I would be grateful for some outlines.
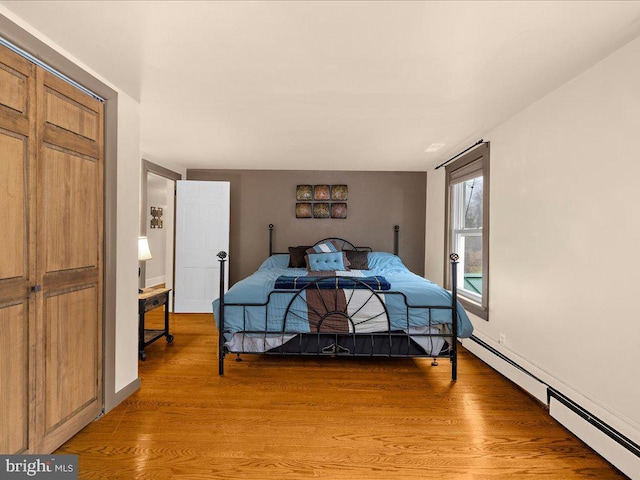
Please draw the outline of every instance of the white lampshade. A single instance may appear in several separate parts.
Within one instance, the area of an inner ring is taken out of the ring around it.
[[[138,260],[141,261],[152,259],[152,257],[149,246],[148,240],[146,236],[140,236],[138,239]]]

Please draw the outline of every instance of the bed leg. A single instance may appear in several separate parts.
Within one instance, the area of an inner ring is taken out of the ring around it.
[[[238,353],[236,358],[235,361],[238,362],[242,362],[243,360],[240,356],[240,354]]]
[[[224,374],[224,354],[220,355],[218,360],[219,366],[219,376],[223,376]]]
[[[452,359],[452,381],[457,381],[457,356],[454,356]]]

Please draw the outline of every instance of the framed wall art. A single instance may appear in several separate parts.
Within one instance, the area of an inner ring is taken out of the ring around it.
[[[296,186],[296,197],[295,212],[296,218],[314,218],[327,219],[331,218],[342,219],[347,219],[347,214],[348,186],[344,184],[338,184],[334,185],[324,184],[313,185],[305,184],[300,184]]]
[[[310,203],[296,203],[296,208],[295,210],[296,214],[296,218],[313,218],[312,204]]]
[[[314,185],[314,201],[326,201],[330,200],[330,193],[331,189],[330,185]]]
[[[348,198],[348,185],[331,185],[331,200],[336,201],[346,201]]]
[[[329,204],[327,203],[314,203],[313,206],[313,218],[330,218],[330,213]]]
[[[339,202],[341,203],[331,203],[331,218],[344,219],[348,218],[347,217],[347,204],[345,203]]]
[[[151,220],[150,221],[150,228],[163,228],[163,219],[162,221],[163,209],[160,207],[150,207]]]
[[[313,185],[297,185],[296,190],[296,201],[309,201],[313,200]]]

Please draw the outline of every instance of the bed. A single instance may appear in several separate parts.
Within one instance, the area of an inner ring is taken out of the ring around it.
[[[325,238],[309,246],[289,247],[289,253],[273,253],[272,248],[272,225],[270,225],[269,256],[254,274],[238,282],[227,291],[224,283],[226,252],[220,252],[220,297],[213,302],[213,311],[219,333],[219,374],[223,376],[225,357],[229,354],[253,354],[390,357],[430,357],[436,366],[438,358],[449,358],[452,366],[452,380],[457,380],[457,339],[469,337],[474,329],[465,311],[458,302],[456,289],[450,292],[408,270],[397,254],[399,228],[395,226],[394,253],[373,251],[368,247],[359,247],[342,238]],[[458,256],[454,253],[450,258],[454,286]]]

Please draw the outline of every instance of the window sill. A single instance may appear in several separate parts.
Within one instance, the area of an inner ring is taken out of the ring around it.
[[[489,321],[488,307],[484,307],[480,304],[462,296],[458,294],[458,300],[462,305],[467,312],[475,315],[479,317],[484,320]]]

